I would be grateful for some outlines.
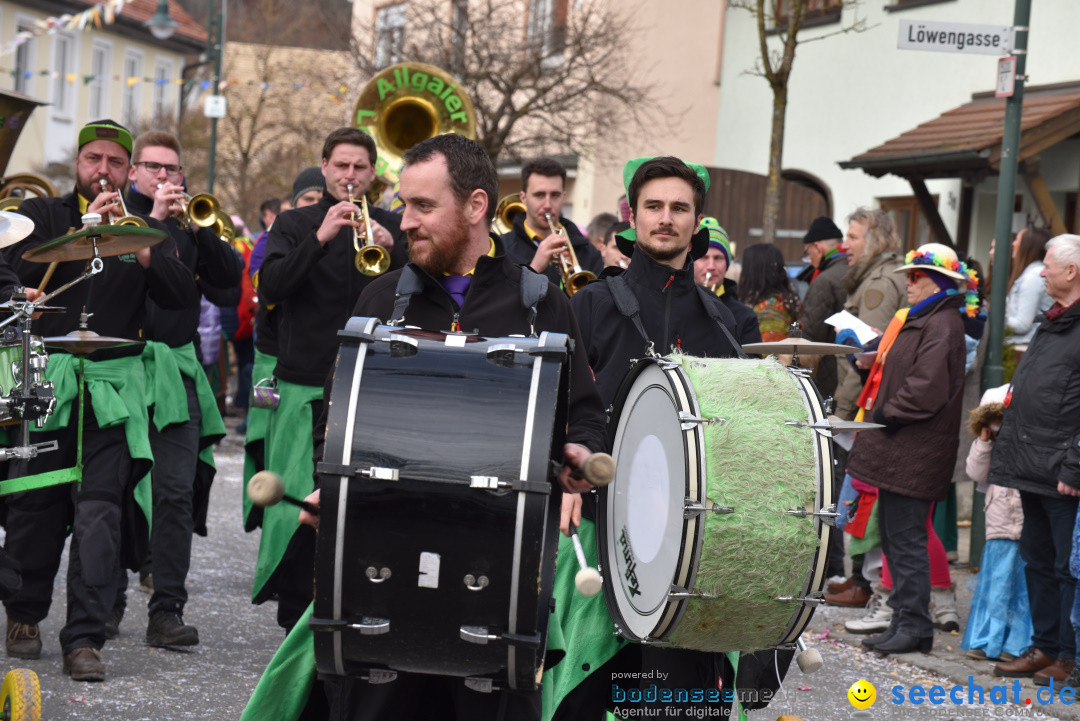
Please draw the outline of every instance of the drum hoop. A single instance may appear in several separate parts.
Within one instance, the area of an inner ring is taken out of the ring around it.
[[[342,620],[342,608],[344,548],[349,482],[349,476],[340,476],[336,514],[337,529],[334,541],[335,549],[332,601],[333,615],[334,620]],[[349,387],[347,410],[346,409],[344,440],[340,462],[342,466],[347,467],[351,464],[353,431],[355,422],[359,387],[369,344],[361,341],[357,349],[357,357]],[[334,662],[338,675],[345,676],[341,630],[334,630],[332,640]],[[356,325],[362,324],[362,333],[369,335],[373,333],[381,322],[376,318],[366,318]]]
[[[819,482],[815,494],[816,509],[826,508],[834,502],[832,495],[832,454],[831,439],[816,431],[811,431],[815,438],[814,450],[819,472]],[[807,597],[812,593],[821,591],[824,585],[829,542],[832,528],[829,524],[823,523],[821,517],[815,516],[814,522],[819,544],[804,583],[802,596]],[[826,419],[824,407],[819,391],[810,379],[793,373],[808,411],[811,422]],[[804,605],[792,617],[787,628],[778,641],[777,645],[795,643],[812,618],[816,607],[813,603]]]
[[[646,358],[634,363],[622,382],[615,403],[620,409],[619,421],[634,384],[645,368],[654,365],[663,373],[673,402],[680,408],[695,415],[699,413],[696,393],[681,367],[670,360]],[[629,630],[626,619],[620,611],[614,583],[605,583],[603,587],[606,605],[612,618],[623,622],[616,626],[621,636],[636,641],[661,640],[678,626],[687,605],[686,599],[673,600],[669,598],[661,609],[652,615],[659,619],[648,634],[641,638]],[[699,425],[682,432],[684,448],[684,504],[689,497],[696,504],[704,495],[704,484],[708,473],[703,473],[701,467],[704,462],[704,435]],[[700,557],[704,525],[697,517],[685,520],[671,586],[681,581],[686,584],[683,588],[692,587]],[[610,521],[606,503],[608,488],[601,491],[597,538],[606,548]],[[618,421],[611,426],[609,437],[612,448],[618,437]],[[690,464],[693,459],[696,482],[690,484]],[[601,563],[608,561],[606,552],[601,558]]]

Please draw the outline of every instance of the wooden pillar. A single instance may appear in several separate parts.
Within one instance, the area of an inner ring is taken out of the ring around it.
[[[971,180],[963,179],[961,187],[956,244],[957,254],[963,258],[970,255],[970,237],[974,195],[974,184]]]
[[[936,205],[922,178],[910,177],[908,179],[922,214],[926,217],[934,241],[954,248],[954,246]]]
[[[1049,223],[1053,235],[1066,233],[1065,224],[1041,175],[1039,168],[1039,160],[1036,155],[1023,161],[1020,165],[1020,171],[1029,191],[1035,200],[1044,221]]]

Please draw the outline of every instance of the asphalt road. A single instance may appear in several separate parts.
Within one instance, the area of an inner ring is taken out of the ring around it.
[[[241,510],[242,441],[235,433],[236,418],[228,418],[229,434],[215,453],[219,472],[213,488],[206,538],[196,537],[188,586],[190,598],[184,619],[199,628],[200,644],[186,653],[145,646],[147,595],[137,589],[137,579],[133,573],[128,609],[119,638],[108,643],[103,652],[109,678],[103,683],[75,683],[62,674],[58,634],[64,615],[63,565],[54,596],[52,612],[42,626],[44,649],[42,659],[27,662],[4,658],[8,668],[20,666],[32,669],[40,677],[44,718],[53,721],[110,719],[114,721],[237,720],[259,677],[284,635],[274,622],[275,604],[251,605],[250,590],[258,535],[242,533]],[[824,721],[857,718],[890,720],[932,717],[942,719],[1057,719],[1043,710],[1013,704],[973,706],[893,704],[893,686],[953,687],[969,670],[946,659],[938,674],[902,661],[881,658],[856,649],[857,638],[837,632],[844,620],[858,614],[857,610],[828,608],[818,612],[804,638],[824,656],[824,669],[806,676],[793,665],[781,691],[768,708],[752,713],[749,718],[772,719],[787,713],[808,721]],[[876,686],[877,702],[867,711],[859,712],[848,702],[847,689],[860,678]],[[934,656],[959,656],[959,637],[939,634]],[[926,668],[931,657],[913,654],[905,658]],[[1032,694],[1030,684],[1021,691],[1021,702]],[[988,690],[992,677],[980,677]]]

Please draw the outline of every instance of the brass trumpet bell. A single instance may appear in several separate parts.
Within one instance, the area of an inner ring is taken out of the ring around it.
[[[512,230],[515,217],[520,214],[526,212],[526,207],[520,199],[519,193],[513,193],[501,198],[497,206],[492,226],[494,231],[499,234],[505,234]]]
[[[214,196],[207,193],[201,193],[194,196],[185,195],[185,219],[193,225],[200,227],[210,227],[215,225],[219,215],[227,218],[221,211],[220,204]]]
[[[390,264],[390,256],[388,251],[382,246],[375,244],[363,245],[360,252],[356,254],[355,264],[358,271],[367,276],[375,276],[380,275],[388,269]]]
[[[203,227],[209,227],[213,233],[223,240],[229,242],[235,237],[235,227],[231,219],[223,212],[218,210],[214,213],[212,222],[208,225]]]

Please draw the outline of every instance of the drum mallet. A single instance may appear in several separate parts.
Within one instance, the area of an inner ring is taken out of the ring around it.
[[[271,471],[265,470],[254,474],[247,484],[247,495],[254,505],[261,507],[271,506],[283,501],[298,507],[317,517],[320,509],[306,501],[300,500],[285,494],[283,480],[279,475]]]
[[[801,672],[805,674],[810,674],[815,672],[823,666],[823,660],[820,653],[815,649],[808,647],[801,637],[796,640],[798,652],[796,656],[796,660]]]
[[[586,560],[576,526],[571,520],[570,524],[572,541],[580,568],[575,577],[575,584],[578,592],[587,597],[595,596],[602,589],[602,581],[598,570],[588,565]]]
[[[594,486],[601,487],[608,485],[613,479],[615,474],[615,464],[611,456],[606,453],[592,453],[585,461],[579,470],[575,469],[571,473],[572,477],[586,480]]]

